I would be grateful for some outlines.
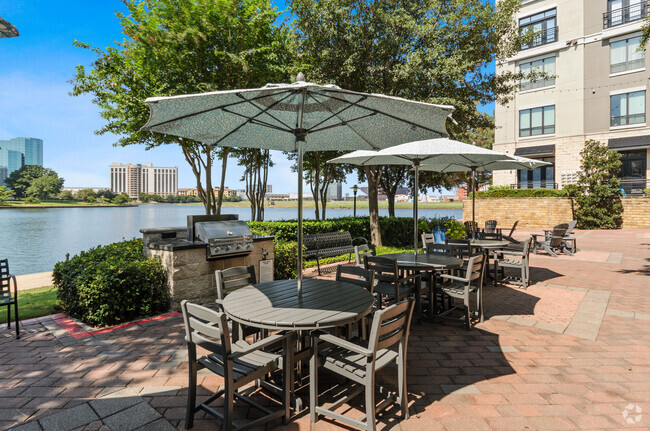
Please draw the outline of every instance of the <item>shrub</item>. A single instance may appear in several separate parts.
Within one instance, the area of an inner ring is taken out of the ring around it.
[[[564,190],[550,189],[543,188],[533,189],[512,189],[508,186],[490,186],[488,190],[476,192],[476,198],[503,198],[526,197],[566,197],[568,193]],[[470,192],[467,199],[471,199],[472,195]]]
[[[297,278],[297,271],[298,247],[296,241],[278,241],[277,238],[274,242],[274,275],[275,279],[293,279]]]
[[[650,196],[650,187],[646,188],[643,191],[645,195],[646,196]]]
[[[465,237],[467,234],[464,225],[455,220],[449,220],[443,225],[446,229],[445,234],[447,238],[452,239],[459,239]]]
[[[27,197],[29,198],[25,198],[24,201],[26,204],[30,204],[34,205],[42,203],[41,202],[41,200],[35,197]]]
[[[138,317],[158,314],[167,310],[169,306],[166,281],[166,272],[158,260],[144,258],[142,239],[133,239],[94,248],[80,253],[67,261],[58,262],[54,267],[53,276],[54,282],[58,289],[58,295],[64,312],[93,326],[105,326],[133,320]]]

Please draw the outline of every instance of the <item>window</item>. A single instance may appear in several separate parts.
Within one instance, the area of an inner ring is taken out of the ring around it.
[[[532,40],[526,43],[522,44],[521,49],[526,49],[558,41],[558,33],[556,23],[556,9],[552,9],[519,20],[520,33],[525,34],[531,31],[534,35]]]
[[[540,88],[552,86],[555,84],[555,67],[556,57],[550,57],[543,59],[524,63],[520,63],[520,71],[523,76],[520,82],[520,91],[525,91]],[[547,75],[547,78],[538,77],[534,78],[527,77],[532,73],[541,74],[543,73]]]
[[[615,73],[643,68],[645,64],[645,50],[639,50],[641,40],[641,36],[610,43],[610,73]]]
[[[608,0],[608,12],[604,14],[604,27],[607,28],[639,20],[645,17],[647,12],[647,0]]]
[[[549,105],[551,106],[540,107],[529,109],[519,111],[519,136],[522,137],[551,134],[555,133],[555,105]]]
[[[554,177],[554,157],[545,157],[543,158],[535,158],[538,160],[551,163],[551,165],[547,165],[531,170],[517,170],[517,180],[518,182],[517,187],[521,189],[540,188],[555,188]]]
[[[645,108],[646,90],[615,95],[610,96],[611,102],[611,117],[610,126],[612,127],[625,125],[645,123]]]

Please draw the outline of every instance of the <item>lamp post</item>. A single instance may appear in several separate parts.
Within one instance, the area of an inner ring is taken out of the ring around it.
[[[354,197],[354,206],[353,215],[356,219],[356,205],[357,193],[359,189],[359,186],[357,185],[353,185],[351,189],[352,189]]]

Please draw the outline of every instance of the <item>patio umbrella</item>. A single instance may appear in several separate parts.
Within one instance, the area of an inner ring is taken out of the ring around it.
[[[463,162],[454,160],[439,159],[433,160],[422,166],[421,169],[426,171],[445,172],[471,172],[472,184],[472,227],[475,223],[475,180],[476,172],[486,172],[498,170],[526,169],[529,170],[550,164],[550,163],[513,155],[498,153],[506,156],[499,160],[485,161],[481,162],[477,159]],[[473,239],[475,235],[474,229],[471,230]]]
[[[419,139],[447,136],[445,121],[455,109],[451,106],[428,104],[389,96],[356,92],[342,89],[334,85],[319,85],[305,81],[301,72],[294,84],[270,84],[258,89],[231,90],[189,95],[148,98],[145,102],[150,106],[150,119],[142,129],[182,137],[217,146],[259,148],[298,152],[298,293],[302,288],[302,176],[304,151],[355,149],[375,150]]]
[[[356,151],[331,160],[330,163],[346,163],[358,165],[412,165],[414,169],[414,190],[413,205],[414,235],[413,239],[414,247],[414,253],[417,254],[418,244],[418,205],[419,171],[421,165],[432,163],[436,161],[459,164],[476,163],[485,163],[512,158],[512,156],[476,146],[445,138],[427,140],[411,142],[395,146],[378,151]]]
[[[1,17],[0,18],[0,38],[4,38],[15,37],[19,36],[19,33],[15,26],[10,23]]]

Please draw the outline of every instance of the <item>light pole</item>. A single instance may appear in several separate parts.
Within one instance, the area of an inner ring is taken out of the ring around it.
[[[359,186],[357,185],[353,185],[351,189],[352,189],[354,197],[354,206],[353,215],[356,219],[356,205],[357,193],[359,189]]]

